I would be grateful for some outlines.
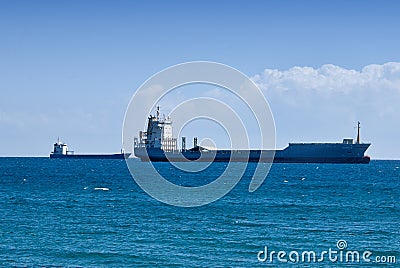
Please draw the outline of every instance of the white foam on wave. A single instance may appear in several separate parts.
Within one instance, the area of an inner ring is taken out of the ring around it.
[[[97,187],[93,189],[96,190],[100,190],[104,191],[108,191],[111,189],[104,187]]]

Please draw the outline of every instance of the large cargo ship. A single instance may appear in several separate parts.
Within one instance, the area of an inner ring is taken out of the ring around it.
[[[62,142],[58,139],[56,143],[54,143],[53,148],[53,152],[51,152],[50,157],[51,158],[61,158],[66,159],[64,158],[73,159],[124,159],[129,157],[131,153],[123,153],[121,150],[121,153],[113,154],[75,154],[74,151],[70,151],[68,148],[67,144]]]
[[[170,118],[159,118],[159,111],[157,108],[157,116],[149,115],[148,121],[147,132],[139,131],[139,137],[134,139],[134,155],[143,161],[164,162],[206,161],[221,162],[235,161],[238,162],[264,162],[285,163],[369,163],[371,157],[364,155],[371,143],[360,143],[360,123],[358,122],[357,140],[354,143],[353,139],[344,139],[343,142],[333,143],[291,143],[285,148],[281,150],[224,150],[209,148],[197,145],[197,138],[194,138],[194,146],[190,149],[186,149],[186,138],[182,136],[182,149],[177,149],[177,139],[172,136],[172,122]]]

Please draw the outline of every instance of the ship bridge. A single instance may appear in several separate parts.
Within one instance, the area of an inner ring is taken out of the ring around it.
[[[173,132],[172,121],[169,116],[160,118],[159,113],[159,107],[157,107],[157,112],[156,116],[149,115],[148,121],[147,132],[139,131],[139,138],[134,138],[134,148],[144,148],[148,149],[153,148],[161,149],[167,152],[177,150],[177,139],[173,137]]]

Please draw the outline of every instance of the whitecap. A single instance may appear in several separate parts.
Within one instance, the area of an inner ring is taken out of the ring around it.
[[[96,190],[100,190],[104,191],[108,191],[111,189],[104,187],[97,187],[93,189]]]

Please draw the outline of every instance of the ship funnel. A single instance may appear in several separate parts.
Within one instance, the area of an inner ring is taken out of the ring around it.
[[[182,137],[182,150],[186,150],[186,137]]]

